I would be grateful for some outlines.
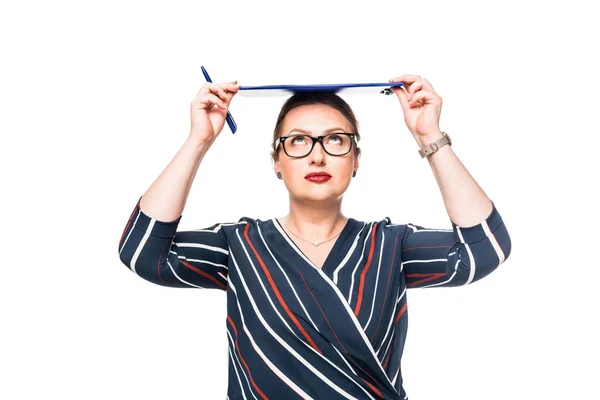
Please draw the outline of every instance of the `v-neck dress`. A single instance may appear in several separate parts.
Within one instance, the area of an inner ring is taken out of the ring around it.
[[[229,350],[227,399],[409,399],[402,380],[401,361],[408,326],[407,289],[462,286],[480,280],[496,269],[511,253],[511,241],[504,223],[494,204],[490,215],[479,224],[469,227],[460,227],[450,221],[452,229],[429,229],[411,223],[393,224],[389,217],[367,223],[349,217],[321,269],[315,266],[287,234],[276,218],[265,220],[242,217],[236,222],[214,224],[204,229],[176,231],[182,216],[173,221],[158,221],[140,210],[140,197],[132,212],[119,241],[119,259],[132,271],[144,279],[156,284],[170,287],[220,289],[226,292],[227,302],[226,326]]]

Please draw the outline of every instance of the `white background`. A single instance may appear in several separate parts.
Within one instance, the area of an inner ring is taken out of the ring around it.
[[[452,136],[454,152],[495,203],[512,237],[512,254],[494,274],[468,287],[409,290],[409,331],[402,364],[405,386],[410,400],[451,399],[598,399],[598,303],[598,132],[598,25],[591,7],[579,1],[535,1],[469,2],[420,0],[409,2],[224,2],[30,1],[3,2],[0,8],[0,129],[2,140],[2,265],[0,362],[2,399],[225,399],[227,383],[226,303],[224,291],[163,288],[140,279],[118,260],[118,243],[135,203],[173,157],[189,133],[189,104],[205,81],[199,67],[204,64],[215,82],[238,80],[241,85],[383,81],[410,72],[427,78],[444,100],[440,126]],[[359,119],[363,153],[359,170],[344,198],[343,213],[358,219],[373,220],[389,216],[395,224],[409,222],[433,228],[451,228],[441,196],[428,162],[419,157],[396,96],[360,95],[346,97]],[[232,136],[227,125],[199,168],[179,229],[193,229],[246,216],[264,219],[287,214],[287,190],[274,174],[269,154],[274,121],[285,98],[253,99],[236,96],[230,110],[240,129]]]

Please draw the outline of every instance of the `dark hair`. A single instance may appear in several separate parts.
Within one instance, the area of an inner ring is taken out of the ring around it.
[[[352,133],[356,134],[355,138],[357,143],[360,139],[360,134],[358,130],[358,123],[353,111],[346,101],[333,92],[298,92],[291,96],[283,105],[278,116],[274,131],[273,137],[271,157],[277,162],[279,154],[276,149],[277,139],[279,138],[282,125],[285,118],[289,111],[294,108],[305,105],[320,104],[325,104],[339,111],[350,123],[352,128]],[[357,157],[361,155],[361,150],[356,144],[354,151]]]

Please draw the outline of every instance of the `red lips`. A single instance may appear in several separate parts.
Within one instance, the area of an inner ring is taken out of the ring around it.
[[[311,177],[320,176],[327,177],[331,178],[331,175],[325,172],[312,172],[308,174],[304,177],[307,179]]]

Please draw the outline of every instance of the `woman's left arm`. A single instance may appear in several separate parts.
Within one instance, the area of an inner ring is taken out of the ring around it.
[[[441,192],[447,212],[452,222],[461,227],[470,227],[480,223],[488,217],[492,210],[492,202],[460,161],[450,146],[446,145],[427,157]],[[442,105],[442,99],[434,90],[429,82],[417,75],[403,75],[390,80],[394,82],[404,82],[404,87],[392,88],[400,100],[406,124],[417,143],[422,148],[444,137],[439,127],[439,121]]]
[[[452,230],[436,229],[429,229],[413,224],[406,224],[402,238],[402,269],[407,288],[442,287],[459,286],[475,282],[488,275],[504,262],[511,252],[511,244],[510,237],[502,218],[492,202],[458,159],[450,146],[444,146],[427,157],[441,191],[446,208],[452,224]],[[443,136],[439,127],[442,99],[433,89],[429,82],[417,75],[404,75],[390,80],[404,82],[405,86],[392,89],[399,98],[403,111],[406,124],[419,146],[424,147],[438,140]]]

